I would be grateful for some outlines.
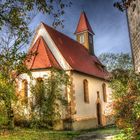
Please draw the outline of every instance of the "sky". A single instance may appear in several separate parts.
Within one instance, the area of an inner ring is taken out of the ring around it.
[[[79,20],[80,14],[83,10],[85,11],[91,26],[95,34],[94,39],[94,47],[95,53],[98,57],[101,53],[111,52],[112,53],[130,53],[131,55],[129,39],[127,22],[125,14],[125,11],[124,13],[113,7],[113,3],[117,0],[70,0],[72,1],[72,5],[71,7],[66,9],[65,11],[65,15],[63,16],[64,22],[64,28],[59,28],[58,30],[63,33],[74,39],[75,39],[75,35],[73,34],[75,31]],[[52,17],[41,13],[39,13],[32,21],[29,26],[31,30],[35,30],[40,23],[42,21],[47,24],[51,26],[52,22]]]

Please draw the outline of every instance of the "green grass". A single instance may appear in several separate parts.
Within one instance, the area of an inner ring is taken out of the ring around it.
[[[70,140],[74,137],[78,136],[80,133],[77,131],[51,131],[43,130],[35,129],[37,130],[31,129],[17,129],[13,131],[6,131],[5,134],[1,134],[4,132],[1,132],[0,140]]]
[[[80,136],[78,135],[83,134],[89,132],[93,132],[101,134],[110,134],[115,135],[113,134],[118,134],[119,130],[114,127],[108,127],[106,128],[94,129],[79,131],[51,131],[40,129],[29,129],[17,128],[13,131],[8,131],[2,132],[5,130],[0,130],[0,140],[71,140],[75,137]]]
[[[87,130],[83,130],[83,132],[93,132],[103,134],[110,134],[114,135],[119,133],[121,131],[118,129],[113,125],[111,125],[111,126],[99,128],[96,128]]]

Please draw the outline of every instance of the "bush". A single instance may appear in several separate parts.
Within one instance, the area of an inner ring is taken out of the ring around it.
[[[136,139],[140,134],[140,75],[135,74],[133,71],[125,70],[114,70],[113,72],[113,76],[111,80],[111,87],[113,91],[113,102],[114,112],[116,123],[116,124],[119,128],[123,129],[123,133],[121,136],[125,135],[124,136],[124,139],[132,139],[136,140]]]
[[[14,120],[15,125],[23,128],[26,127],[24,128],[29,128],[31,124],[31,122],[27,120]]]

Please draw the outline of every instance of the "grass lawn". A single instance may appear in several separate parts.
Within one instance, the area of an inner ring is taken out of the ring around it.
[[[107,134],[110,135],[108,134],[113,135],[119,134],[120,130],[118,129],[114,126],[107,126],[109,127],[98,128],[86,130],[82,131],[85,132],[93,132],[101,134]]]
[[[4,133],[2,129],[1,131],[0,140],[70,140],[74,137],[78,136],[81,133],[78,131],[49,131],[45,130],[33,129],[23,129],[23,128],[21,129],[17,128],[13,131],[5,131]]]
[[[76,137],[81,134],[83,134],[89,132],[93,132],[103,134],[116,134],[120,131],[118,130],[114,127],[108,127],[106,128],[94,129],[79,131],[51,131],[35,129],[23,129],[17,128],[13,131],[5,131],[5,133],[2,129],[0,132],[1,136],[0,134],[0,140],[71,140],[75,137]]]

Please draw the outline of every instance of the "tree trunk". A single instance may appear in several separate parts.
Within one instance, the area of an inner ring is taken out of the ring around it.
[[[11,106],[11,101],[10,101],[6,103],[7,114],[8,124],[8,129],[14,129],[14,115],[13,110]]]

